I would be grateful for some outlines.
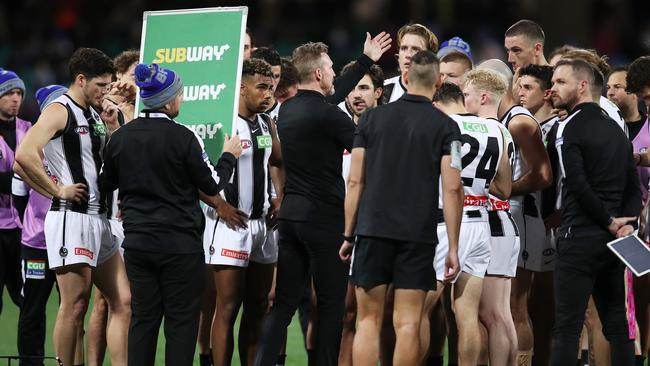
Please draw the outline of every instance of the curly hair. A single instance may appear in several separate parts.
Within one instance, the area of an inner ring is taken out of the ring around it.
[[[107,74],[113,75],[115,72],[115,68],[113,62],[106,54],[99,50],[94,48],[78,48],[72,55],[69,61],[68,67],[71,79],[73,80],[80,74],[84,75],[87,79],[91,79],[97,77]]]
[[[138,50],[134,49],[130,49],[125,51],[124,51],[115,57],[113,62],[117,73],[123,74],[133,65],[138,63],[140,54]]]
[[[636,59],[633,63],[629,65],[628,71],[626,77],[626,82],[627,84],[626,91],[630,93],[640,93],[646,88],[650,87],[650,56],[643,56]]]
[[[243,62],[242,73],[242,77],[253,77],[256,75],[261,75],[267,77],[273,77],[271,66],[269,63],[261,59],[251,58]]]

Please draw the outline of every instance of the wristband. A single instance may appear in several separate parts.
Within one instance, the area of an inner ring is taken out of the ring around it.
[[[355,237],[354,235],[350,236],[343,235],[344,240],[346,241],[354,244],[355,242]]]

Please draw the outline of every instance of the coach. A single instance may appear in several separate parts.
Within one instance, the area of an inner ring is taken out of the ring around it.
[[[551,365],[576,365],[578,342],[589,296],[593,295],[603,326],[603,332],[610,343],[612,364],[625,366],[634,364],[634,343],[629,339],[625,303],[625,294],[623,277],[624,265],[606,246],[607,242],[632,233],[641,209],[641,192],[632,153],[632,146],[618,125],[603,112],[598,104],[593,103],[590,89],[594,84],[602,86],[603,74],[582,60],[563,60],[556,65],[553,77],[552,99],[555,107],[571,111],[568,116],[558,129],[556,141],[561,170],[564,175],[561,197],[563,202],[562,221],[558,235],[557,250],[558,255],[554,278],[556,304],[555,309],[554,348]]]
[[[154,365],[158,333],[161,320],[165,316],[166,364],[175,366],[192,365],[196,341],[204,275],[204,257],[201,236],[203,231],[204,219],[199,203],[199,190],[203,193],[202,198],[209,204],[216,206],[215,197],[232,175],[236,158],[241,154],[241,144],[238,138],[226,139],[222,156],[217,165],[215,178],[199,139],[193,132],[173,120],[179,113],[183,89],[180,77],[171,70],[141,64],[136,67],[136,83],[140,89],[140,96],[145,108],[137,118],[116,131],[107,145],[101,178],[106,192],[118,189],[124,221],[125,238],[123,243],[126,268],[132,295],[132,317],[129,332],[129,365],[145,366]]]

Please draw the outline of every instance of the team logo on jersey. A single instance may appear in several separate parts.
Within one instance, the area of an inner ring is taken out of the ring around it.
[[[91,259],[93,259],[94,255],[95,254],[91,251],[85,248],[75,247],[74,250],[75,255],[82,255],[87,257]]]
[[[252,141],[247,139],[242,139],[241,141],[241,145],[242,149],[247,149],[251,147],[252,145]]]
[[[97,123],[91,125],[93,130],[93,134],[96,136],[105,136],[106,134],[106,128],[103,123]]]
[[[233,258],[239,260],[247,260],[249,256],[248,252],[243,252],[231,250],[223,248],[221,251],[221,256]]]
[[[45,260],[27,260],[25,268],[25,278],[30,279],[35,279],[40,280],[45,278],[47,267]]]
[[[271,148],[272,146],[272,140],[271,136],[267,135],[260,135],[262,136],[257,136],[257,144],[259,149],[267,148]]]
[[[488,133],[488,131],[487,126],[481,123],[463,122],[463,126],[464,130],[472,132],[487,133]]]
[[[102,121],[98,113],[93,109],[91,109],[91,114],[92,118],[96,121]]]
[[[75,132],[80,135],[85,135],[89,133],[89,129],[88,126],[79,126],[75,128]]]

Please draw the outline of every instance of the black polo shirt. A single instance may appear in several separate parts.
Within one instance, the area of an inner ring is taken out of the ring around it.
[[[566,119],[562,136],[557,137],[556,145],[560,145],[560,158],[565,172],[564,187],[562,194],[563,202],[561,232],[566,232],[570,228],[592,229],[599,232],[607,232],[608,221],[609,217],[630,217],[639,216],[641,209],[641,194],[637,172],[633,159],[631,143],[616,123],[604,113],[597,103],[583,103],[576,106]]]
[[[318,92],[309,90],[299,90],[297,95],[281,104],[277,124],[285,171],[284,197],[279,215],[280,219],[303,222],[336,224],[336,230],[342,231],[344,219],[343,205],[345,192],[344,183],[341,172],[342,166],[342,153],[344,149],[350,150],[354,137],[355,125],[348,116],[335,105],[328,103],[324,95]]]
[[[359,206],[356,230],[357,235],[376,237],[404,241],[437,243],[436,227],[441,159],[443,155],[449,155],[452,141],[461,141],[460,130],[453,120],[433,106],[430,100],[422,96],[406,94],[393,103],[379,106],[364,113],[360,119],[354,143],[354,148],[365,148],[365,183]]]
[[[206,156],[198,139],[192,131],[161,113],[143,112],[139,117],[121,127],[114,132],[106,146],[100,182],[103,190],[112,191],[119,188],[125,236],[123,248],[172,254],[203,253],[201,238],[205,221],[199,202],[199,189],[208,195],[215,195],[220,192],[231,177],[236,160],[232,154],[224,153],[215,167],[218,183],[206,161]]]

